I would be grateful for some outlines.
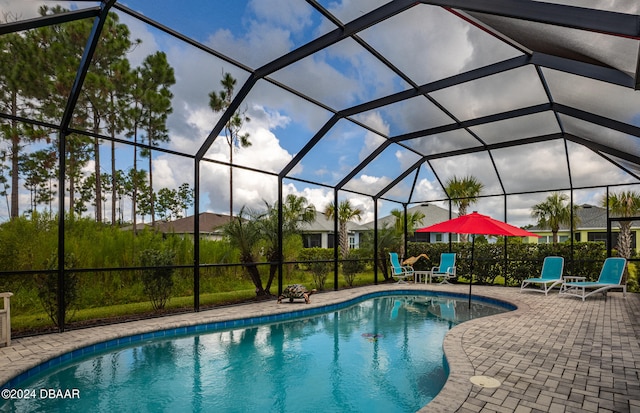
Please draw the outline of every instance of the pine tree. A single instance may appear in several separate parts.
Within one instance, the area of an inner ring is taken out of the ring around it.
[[[108,121],[108,126],[113,136],[115,131],[121,128],[114,114],[116,103],[114,98],[121,93],[120,73],[128,67],[126,60],[126,53],[131,47],[132,43],[129,37],[129,30],[127,26],[118,22],[118,15],[110,12],[101,33],[100,39],[94,55],[82,89],[87,106],[87,113],[89,114],[91,131],[96,135],[100,133],[103,126],[103,121]],[[102,187],[100,153],[100,140],[96,136],[93,141],[95,188],[95,217],[97,222],[103,221],[102,203],[98,201],[102,195]]]
[[[148,167],[149,187],[152,195],[148,201],[152,226],[155,226],[155,202],[153,192],[152,147],[156,146],[161,142],[165,142],[169,140],[168,130],[166,124],[168,116],[172,111],[171,102],[173,95],[169,88],[175,83],[174,69],[168,63],[165,52],[157,52],[145,59],[142,66],[139,70],[140,75],[139,79],[144,91],[140,102],[142,114],[141,119],[143,127],[146,133],[148,148],[141,150],[141,155],[149,158]]]
[[[20,116],[27,117],[35,108],[36,101],[34,97],[38,95],[43,79],[39,72],[39,64],[37,39],[32,30],[23,35],[11,33],[0,36],[0,67],[4,68],[0,72],[0,110],[15,117]],[[19,217],[19,190],[20,160],[24,145],[44,138],[45,134],[42,130],[29,125],[23,124],[14,119],[0,125],[0,138],[7,140],[9,144],[7,155],[10,165],[10,183],[6,186],[11,189],[10,200],[10,215],[12,219]]]
[[[229,150],[229,204],[230,216],[233,216],[233,151],[240,147],[245,148],[251,146],[248,133],[240,133],[245,123],[250,121],[250,118],[245,115],[246,111],[236,111],[228,120],[225,125],[224,132]],[[210,108],[216,113],[226,111],[232,102],[236,83],[236,79],[232,77],[230,73],[224,73],[223,77],[220,83],[224,90],[217,92],[214,91],[209,94],[210,100]]]

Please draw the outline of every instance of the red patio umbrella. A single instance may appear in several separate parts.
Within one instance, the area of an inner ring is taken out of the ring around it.
[[[473,213],[465,215],[446,221],[415,230],[418,232],[457,233],[460,234],[470,234],[474,235],[472,238],[471,275],[469,294],[469,308],[471,304],[471,288],[473,280],[473,270],[474,256],[475,234],[487,235],[514,236],[525,237],[523,236],[541,237],[538,235],[530,232],[474,211]]]
[[[489,216],[473,212],[473,213],[465,215],[446,221],[422,228],[416,230],[416,232],[429,232],[448,233],[471,234],[510,236],[526,236],[539,237],[539,235],[530,232],[498,220],[494,219]]]

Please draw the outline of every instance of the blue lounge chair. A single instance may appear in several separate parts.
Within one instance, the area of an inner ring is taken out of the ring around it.
[[[569,282],[565,281],[562,285],[560,292],[561,295],[567,295],[581,297],[584,302],[585,298],[597,293],[602,293],[606,299],[606,294],[609,290],[621,288],[623,291],[623,296],[626,297],[626,284],[622,284],[622,279],[626,264],[626,259],[618,257],[610,257],[605,260],[598,280],[594,282],[586,281],[577,281]]]
[[[398,283],[406,283],[405,279],[414,276],[414,270],[412,266],[402,266],[399,262],[397,253],[389,253],[390,257],[391,267],[391,274],[393,278],[397,280]]]
[[[440,284],[449,284],[448,279],[456,277],[456,268],[455,264],[456,260],[456,253],[442,253],[439,266],[432,267],[431,274],[431,280],[435,277],[441,277],[443,278]]]
[[[525,290],[529,291],[542,292],[547,295],[550,290],[557,285],[561,285],[563,281],[562,276],[563,274],[564,258],[555,256],[549,256],[544,259],[540,277],[536,278],[529,278],[522,281],[521,292]]]

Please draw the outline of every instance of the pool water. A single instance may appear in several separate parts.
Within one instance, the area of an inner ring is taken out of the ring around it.
[[[428,296],[388,296],[368,299],[341,310],[279,323],[166,339],[156,339],[65,363],[21,383],[22,397],[0,404],[0,411],[30,412],[51,411],[80,412],[279,412],[292,411],[351,412],[414,412],[424,406],[438,394],[447,379],[448,369],[442,346],[445,334],[454,325],[469,318],[508,311],[497,305],[474,303],[470,310],[466,300]],[[24,399],[25,391],[35,390],[29,399]],[[52,397],[51,389],[59,396],[76,395],[80,397]]]

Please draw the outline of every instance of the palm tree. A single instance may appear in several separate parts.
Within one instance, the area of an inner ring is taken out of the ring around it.
[[[256,295],[260,296],[267,294],[262,285],[259,271],[256,265],[256,255],[255,250],[256,246],[261,239],[261,233],[259,223],[259,216],[246,210],[244,206],[240,211],[237,217],[230,220],[223,228],[223,233],[232,247],[238,248],[240,252],[240,260],[246,269],[255,287]]]
[[[640,194],[633,191],[623,191],[618,194],[614,193],[609,195],[608,202],[606,196],[602,201],[602,205],[609,208],[612,215],[616,217],[630,218],[636,216],[640,213]],[[618,255],[627,259],[631,257],[631,229],[632,221],[619,221],[620,232],[617,245]]]
[[[376,265],[380,270],[385,280],[388,281],[392,278],[390,274],[389,267],[390,262],[389,257],[389,252],[397,251],[400,243],[400,239],[399,235],[395,229],[387,223],[383,223],[379,229],[378,227],[377,246],[378,255],[376,260]],[[360,248],[369,250],[372,255],[375,250],[373,230],[364,232]]]
[[[240,133],[245,123],[250,121],[249,117],[245,115],[246,111],[236,111],[227,121],[225,125],[224,132],[229,150],[229,171],[230,175],[229,184],[229,203],[230,215],[233,216],[233,151],[240,147],[245,148],[251,146],[248,133]],[[208,106],[216,113],[226,111],[232,103],[235,86],[237,81],[227,71],[223,76],[220,82],[223,89],[217,93],[214,91],[209,94],[210,101]]]
[[[482,183],[472,176],[466,176],[462,178],[458,178],[454,176],[447,181],[444,189],[448,196],[457,207],[459,216],[466,215],[468,206],[475,203],[481,192],[484,187]],[[461,234],[461,241],[465,243],[468,239],[468,234]]]
[[[566,203],[569,199],[568,195],[556,192],[554,192],[547,197],[545,201],[535,205],[532,207],[531,216],[537,220],[537,225],[541,228],[551,229],[552,233],[552,241],[554,244],[558,243],[558,232],[561,225],[572,225],[571,221],[572,213],[570,204]],[[577,215],[573,214],[574,219],[573,224],[574,229],[577,222]]]
[[[339,225],[339,244],[343,260],[347,257],[349,251],[347,225],[347,222],[354,220],[360,221],[363,211],[358,208],[354,208],[348,199],[339,203],[337,214]],[[332,201],[324,210],[324,215],[329,219],[333,219],[336,215],[336,210],[335,205]]]
[[[282,225],[283,229],[282,241],[290,237],[300,234],[302,224],[314,222],[316,215],[316,210],[308,201],[305,197],[300,197],[290,193],[285,199],[283,203],[283,221]],[[269,277],[265,289],[266,293],[270,293],[270,288],[278,269],[278,262],[282,258],[279,253],[278,222],[278,204],[272,206],[265,202],[268,211],[258,221],[261,233],[261,237],[266,243],[266,259],[271,263]]]
[[[395,217],[395,221],[394,228],[396,232],[401,238],[400,256],[406,258],[404,249],[405,241],[405,230],[404,226],[405,222],[405,215],[403,211],[397,209],[393,209],[390,214]],[[412,236],[417,227],[422,224],[422,220],[426,217],[422,211],[418,210],[413,212],[407,212],[406,219],[407,224],[406,235]]]
[[[285,232],[290,233],[299,233],[301,229],[301,225],[307,223],[312,223],[316,217],[316,210],[314,206],[308,202],[306,198],[302,196],[297,196],[293,194],[289,194],[285,199],[283,205],[283,227]]]

